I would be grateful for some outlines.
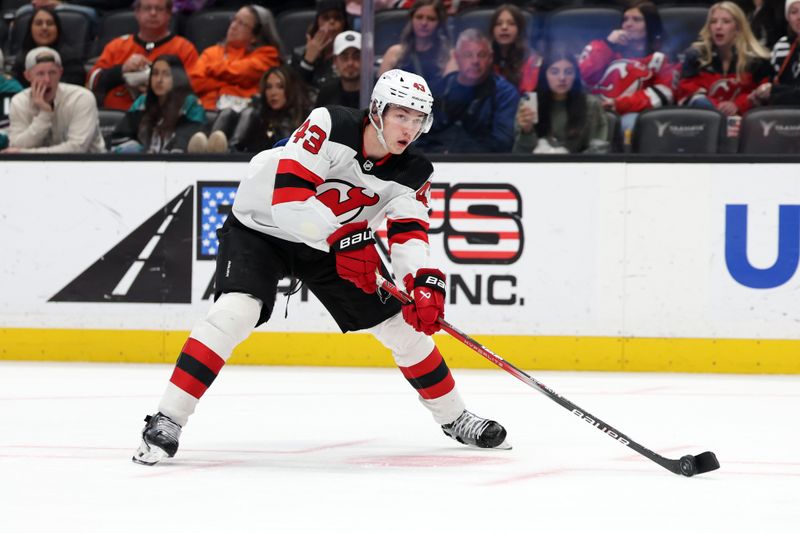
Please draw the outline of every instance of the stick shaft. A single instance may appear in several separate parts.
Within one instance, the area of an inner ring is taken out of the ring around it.
[[[509,362],[448,322],[440,317],[438,321],[444,331],[461,342],[474,351],[527,385],[543,394],[575,415],[612,438],[674,473],[680,474],[679,461],[668,459],[637,443],[629,437],[560,395],[552,389]],[[377,280],[378,285],[402,303],[407,304],[412,301],[411,297],[379,274]]]

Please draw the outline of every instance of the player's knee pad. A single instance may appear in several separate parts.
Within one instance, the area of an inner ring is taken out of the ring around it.
[[[259,318],[262,304],[260,300],[249,295],[241,293],[226,293],[221,295],[213,305],[205,319],[193,329],[191,336],[207,346],[224,359],[228,358],[234,347],[246,339],[254,328]]]
[[[411,366],[423,360],[433,351],[435,344],[429,336],[416,331],[403,320],[402,315],[398,313],[369,330],[382,344],[391,350],[397,364],[402,367]]]

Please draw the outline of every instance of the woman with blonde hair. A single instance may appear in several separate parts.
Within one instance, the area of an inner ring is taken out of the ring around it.
[[[742,115],[757,102],[755,89],[771,77],[771,67],[768,60],[769,54],[754,36],[744,13],[733,1],[722,1],[711,6],[706,22],[699,35],[699,40],[689,48],[682,65],[682,73],[677,90],[677,100],[679,104],[697,107],[715,108],[727,116]]]

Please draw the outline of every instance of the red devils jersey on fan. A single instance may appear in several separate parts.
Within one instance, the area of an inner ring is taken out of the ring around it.
[[[675,81],[675,65],[671,64],[663,53],[655,52],[642,58],[626,58],[619,52],[612,49],[608,42],[601,40],[595,40],[585,47],[579,61],[580,74],[592,93],[614,102],[615,110],[618,114],[642,111],[646,109],[668,105],[673,102],[673,92]]]
[[[247,177],[240,184],[233,207],[235,217],[251,229],[289,241],[303,243],[311,247],[328,251],[327,237],[344,224],[366,220],[374,231],[386,220],[394,273],[399,279],[428,265],[428,242],[431,163],[422,155],[409,148],[401,155],[389,155],[380,160],[371,160],[365,156],[363,148],[363,132],[368,121],[366,112],[338,106],[314,109],[305,122],[294,132],[285,146],[261,152],[250,161]]]
[[[748,97],[752,91],[762,83],[769,80],[772,73],[771,65],[766,59],[754,58],[746,72],[738,77],[735,70],[736,54],[731,63],[731,73],[723,74],[721,61],[716,52],[712,55],[712,62],[707,65],[702,65],[700,52],[695,48],[690,48],[683,63],[681,76],[676,93],[678,104],[686,104],[695,96],[704,95],[716,106],[725,101],[734,101],[741,115],[753,106]]]
[[[532,53],[525,61],[521,67],[520,79],[517,85],[520,94],[535,91],[536,89],[540,69],[543,61],[541,56]],[[494,68],[494,72],[501,75],[503,74],[500,64],[495,63]]]

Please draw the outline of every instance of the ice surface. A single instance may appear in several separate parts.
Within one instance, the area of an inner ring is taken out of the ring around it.
[[[178,456],[152,468],[131,463],[130,458],[137,445],[144,415],[154,411],[172,368],[164,365],[26,363],[0,362],[0,532],[312,532],[589,532],[600,531],[685,532],[796,532],[800,526],[800,428],[800,376],[753,376],[530,372],[539,380],[649,448],[671,458],[712,450],[722,462],[721,470],[693,478],[678,477],[624,447],[502,371],[453,371],[469,409],[483,416],[494,417],[508,428],[513,451],[470,450],[445,437],[396,369],[333,369],[232,366],[224,369],[184,431]]]

